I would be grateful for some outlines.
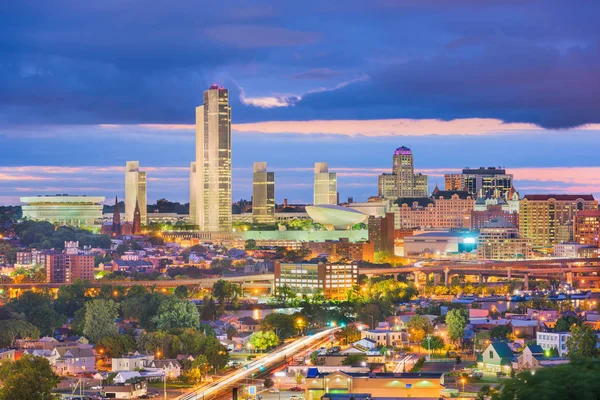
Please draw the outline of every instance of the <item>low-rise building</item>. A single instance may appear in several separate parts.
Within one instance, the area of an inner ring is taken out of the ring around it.
[[[253,318],[248,316],[249,317],[243,317],[238,319],[239,331],[242,332],[254,332],[258,331],[260,327],[260,323],[258,321]]]
[[[570,336],[570,332],[537,332],[536,341],[537,345],[541,346],[542,350],[548,350],[557,349],[559,356],[564,357],[567,353],[567,349],[566,344],[567,340]]]
[[[111,368],[112,372],[129,371],[134,371],[142,369],[148,366],[154,359],[154,355],[142,355],[137,353],[132,356],[115,358],[112,358],[112,364]]]
[[[162,359],[160,360],[154,359],[146,369],[150,371],[156,371],[160,372],[162,376],[167,377],[167,379],[174,379],[178,378],[181,374],[181,364],[175,359]]]
[[[358,284],[358,278],[359,272],[357,264],[342,264],[320,263],[316,264],[308,263],[302,263],[294,264],[277,262],[275,265],[275,291],[282,287],[286,286],[296,293],[300,296],[306,295],[310,297],[317,293],[321,293],[328,299],[341,299],[346,298],[348,291]]]
[[[528,345],[523,349],[522,354],[518,356],[517,361],[513,363],[513,369],[520,370],[533,370],[545,367],[558,365],[568,363],[568,359],[557,357],[551,357],[548,351],[544,351],[540,345]]]
[[[364,394],[371,398],[428,398],[437,399],[441,397],[444,386],[444,374],[435,372],[403,373],[377,373],[371,372],[347,373],[339,371],[328,373],[320,373],[312,374],[310,370],[306,380],[305,400],[319,400],[337,393],[358,394]]]
[[[477,367],[485,373],[504,373],[507,375],[510,373],[514,356],[512,351],[506,342],[491,342],[481,355],[477,356]]]
[[[480,231],[477,247],[477,258],[485,260],[497,260],[528,259],[532,257],[532,248],[530,240],[519,236],[519,229],[513,224],[501,217],[495,218],[484,224]]]
[[[387,330],[377,329],[371,330],[365,330],[361,331],[361,339],[367,339],[371,340],[376,343],[376,346],[396,347],[400,347],[407,346],[409,342],[409,338],[407,332],[397,330],[385,329]]]
[[[134,383],[127,383],[119,385],[109,385],[103,387],[103,391],[106,397],[106,398],[123,399],[136,399],[142,396],[147,394],[147,388],[148,384],[146,380],[140,380]]]

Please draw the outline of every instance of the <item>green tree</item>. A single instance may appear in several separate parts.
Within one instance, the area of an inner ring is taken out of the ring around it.
[[[507,339],[508,335],[512,333],[512,329],[507,325],[498,325],[496,326],[490,330],[490,335],[489,335],[491,339]]]
[[[127,354],[132,351],[136,348],[136,343],[134,339],[131,335],[122,335],[108,336],[101,338],[96,344],[96,349],[103,349],[103,354],[109,357],[120,357]]]
[[[252,239],[247,239],[245,243],[245,250],[255,250],[257,246],[256,245],[256,240]]]
[[[340,330],[336,331],[334,334],[337,340],[345,344],[350,344],[355,342],[361,339],[361,332],[354,326],[349,325],[345,327]]]
[[[570,330],[570,337],[567,339],[566,344],[568,355],[571,360],[583,359],[590,358],[596,355],[597,336],[589,326],[585,325],[580,326],[576,325],[573,325]]]
[[[172,296],[167,299],[167,301],[162,302],[158,309],[157,314],[152,320],[159,330],[168,330],[180,328],[198,328],[200,316],[196,306],[192,303],[186,300],[182,300]]]
[[[149,354],[154,354],[161,358],[174,358],[179,353],[182,346],[179,337],[169,333],[159,331],[157,332],[152,332],[143,334],[138,337],[138,344],[137,342],[138,349]]]
[[[569,332],[573,325],[581,326],[583,322],[581,318],[573,315],[567,315],[565,316],[561,316],[556,322],[554,329],[557,332]]]
[[[278,287],[276,289],[276,293],[274,297],[275,297],[276,301],[283,304],[287,304],[288,301],[294,300],[297,298],[297,294],[293,289],[286,285],[282,285],[284,286]]]
[[[210,367],[208,360],[206,356],[202,354],[199,354],[192,363],[190,367],[184,374],[185,379],[190,383],[197,385],[202,382]]]
[[[175,287],[174,294],[175,296],[181,299],[187,299],[189,295],[189,292],[187,286],[183,285],[182,285]]]
[[[453,309],[448,312],[446,316],[446,320],[448,335],[451,340],[455,342],[461,341],[464,335],[465,330],[468,323],[468,312],[464,309]]]
[[[259,331],[255,332],[250,336],[249,341],[253,348],[260,351],[263,351],[276,346],[279,342],[278,338],[273,331]]]
[[[222,279],[219,279],[213,286],[212,292],[215,297],[218,301],[221,307],[227,305],[233,305],[241,294],[241,290],[239,285],[230,282]]]
[[[268,377],[264,379],[264,387],[268,389],[274,386],[274,380]]]
[[[265,317],[261,323],[261,330],[266,332],[267,331],[273,331],[277,333],[278,337],[282,339],[286,339],[295,335],[297,331],[295,320],[296,319],[293,315],[281,313],[271,313]]]
[[[229,340],[238,333],[236,328],[232,325],[228,326],[226,331],[227,337]]]
[[[39,338],[40,331],[37,327],[26,321],[16,319],[0,320],[0,348],[9,347],[13,347],[15,339],[23,339],[28,338],[35,339]]]
[[[200,307],[200,319],[203,321],[214,321],[219,315],[219,309],[216,304],[214,300],[208,296],[204,296],[202,304]]]
[[[409,320],[407,324],[408,331],[410,334],[410,338],[412,342],[420,343],[427,334],[431,334],[433,331],[433,326],[431,322],[428,317],[421,315],[413,315]]]
[[[57,313],[51,306],[51,300],[49,296],[39,293],[31,291],[27,291],[17,298],[10,301],[7,306],[10,311],[19,314],[23,314],[28,322],[36,326],[39,330],[41,335],[45,335],[49,336],[53,334],[55,329],[63,325],[66,320],[63,316]]]
[[[0,381],[2,381],[2,387],[0,387],[0,400],[47,400],[54,399],[55,395],[51,392],[60,382],[60,378],[54,373],[48,360],[42,357],[35,357],[27,355],[14,362],[4,362],[0,368]]]
[[[421,346],[425,349],[429,349],[434,353],[444,348],[445,347],[445,343],[444,339],[440,336],[434,335],[432,335],[428,340],[427,337],[424,337],[421,343]]]
[[[86,291],[90,288],[89,284],[79,280],[70,285],[64,285],[59,288],[57,297],[54,303],[54,307],[56,311],[64,315],[70,316],[74,316],[77,311],[83,308],[86,300]]]
[[[85,304],[85,311],[84,326],[83,330],[84,336],[90,340],[90,342],[95,343],[101,339],[108,336],[114,336],[118,334],[118,330],[115,321],[119,314],[119,303],[112,300],[95,299]]]
[[[528,371],[520,372],[513,378],[504,380],[499,393],[492,395],[493,400],[537,400],[541,399],[564,400],[596,400],[600,391],[600,364],[596,362],[588,363],[571,363],[552,367],[537,369],[534,374]]]
[[[350,354],[341,361],[341,364],[347,366],[358,365],[362,363],[367,361],[367,357],[365,355],[361,354]]]

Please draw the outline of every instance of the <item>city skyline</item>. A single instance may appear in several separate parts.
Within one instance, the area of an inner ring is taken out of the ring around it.
[[[339,16],[335,24],[315,24],[312,13],[297,5],[262,1],[248,5],[244,3],[176,8],[149,3],[145,10],[152,23],[128,24],[116,16],[137,18],[136,5],[112,3],[98,9],[84,3],[74,7],[66,0],[50,6],[24,7],[10,3],[1,17],[8,42],[0,42],[5,59],[0,75],[0,134],[4,151],[0,171],[0,204],[17,204],[19,195],[70,193],[124,197],[112,168],[136,158],[143,165],[170,171],[170,183],[150,176],[149,201],[164,197],[186,203],[188,187],[179,171],[193,160],[194,108],[202,103],[202,93],[213,82],[228,88],[232,113],[233,199],[250,196],[252,162],[264,159],[278,174],[278,203],[284,198],[300,202],[310,202],[310,178],[292,173],[319,161],[328,162],[332,170],[339,173],[340,199],[350,196],[363,199],[376,192],[370,173],[387,167],[387,154],[403,144],[417,152],[416,171],[430,175],[429,191],[443,184],[436,172],[460,171],[463,167],[502,166],[514,172],[517,188],[525,193],[599,193],[600,181],[594,149],[600,144],[596,72],[600,63],[596,40],[599,29],[593,17],[595,5],[565,5],[555,1],[519,4],[495,1],[485,6],[466,1],[450,4],[438,2],[378,2],[369,6],[357,1],[330,4],[330,8],[318,10],[320,18]],[[162,25],[168,34],[157,36],[153,24]],[[358,168],[351,177],[342,175],[346,168]],[[359,34],[339,36],[350,29]],[[99,179],[85,181],[87,173]],[[364,93],[377,93],[376,101]],[[111,34],[104,31],[110,20]]]

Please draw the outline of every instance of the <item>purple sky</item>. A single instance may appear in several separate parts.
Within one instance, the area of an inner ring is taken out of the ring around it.
[[[277,200],[310,201],[312,194],[312,162],[326,160],[339,175],[339,195],[363,199],[376,193],[377,174],[390,169],[393,150],[403,144],[413,148],[416,168],[431,175],[431,190],[444,173],[468,166],[504,166],[515,175],[520,193],[541,192],[600,193],[600,165],[597,160],[600,126],[600,3],[594,2],[507,0],[306,1],[300,2],[262,1],[122,1],[84,2],[77,0],[22,1],[0,4],[0,203],[16,204],[20,195],[75,193],[123,197],[123,167],[126,160],[137,160],[148,169],[150,201],[164,196],[173,200],[188,201],[188,166],[193,157],[194,107],[201,103],[202,92],[214,81],[230,89],[233,124],[234,199],[250,196],[252,161],[264,161],[276,172]]]

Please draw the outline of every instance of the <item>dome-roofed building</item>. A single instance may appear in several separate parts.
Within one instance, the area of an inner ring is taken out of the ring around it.
[[[352,226],[365,221],[368,216],[354,209],[337,205],[313,205],[311,206],[306,206],[306,211],[311,218],[316,222],[325,226],[330,230],[349,230]]]

